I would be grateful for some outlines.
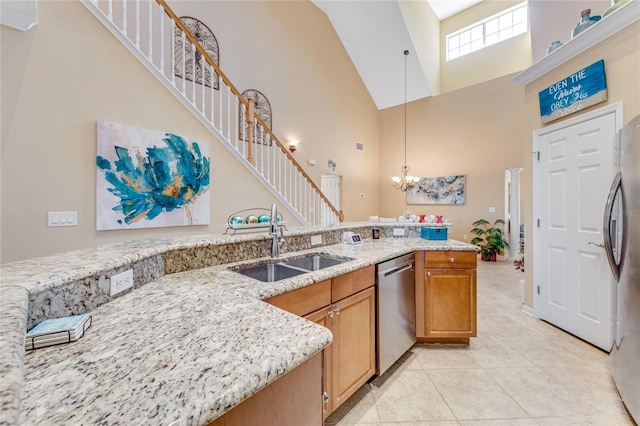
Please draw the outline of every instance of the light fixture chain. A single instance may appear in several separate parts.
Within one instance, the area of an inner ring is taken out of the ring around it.
[[[407,162],[407,57],[410,51],[406,50],[402,53],[404,53],[404,108],[404,163],[405,169]]]

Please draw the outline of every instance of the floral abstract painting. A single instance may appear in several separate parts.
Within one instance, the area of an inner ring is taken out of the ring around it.
[[[432,205],[436,204],[447,205],[465,205],[465,175],[452,175],[450,176],[420,178],[419,183],[414,183],[409,185],[406,192],[407,200],[407,204],[425,204]]]
[[[190,140],[179,135],[101,121],[97,122],[97,205],[96,230],[129,229],[197,225],[209,224],[209,200],[210,168],[209,143]]]

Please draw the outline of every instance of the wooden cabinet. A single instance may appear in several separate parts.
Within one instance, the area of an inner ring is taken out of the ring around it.
[[[318,395],[321,391],[321,375],[322,361],[320,352],[267,386],[220,417],[210,422],[207,426],[235,426],[258,425],[299,425],[320,426],[323,422],[321,405],[318,401]]]
[[[375,268],[371,266],[323,282],[268,299],[267,301],[290,312],[298,314],[331,330],[333,334],[333,342],[322,351],[324,400],[323,419],[343,403],[375,374]],[[310,307],[317,306],[323,301],[326,305],[314,311],[303,312]]]
[[[477,256],[476,252],[444,251],[426,251],[421,257],[421,264],[417,264],[416,287],[417,317],[417,336],[419,342],[434,343],[469,343],[469,338],[477,336],[476,309],[476,278]]]
[[[347,297],[327,307],[304,317],[330,329],[333,334],[333,343],[324,349],[324,382],[327,395],[325,399],[325,418],[343,403],[375,374],[375,290],[372,286],[353,295]]]

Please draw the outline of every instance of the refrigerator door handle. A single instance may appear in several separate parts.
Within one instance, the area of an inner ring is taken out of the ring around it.
[[[620,272],[619,264],[617,263],[615,258],[613,238],[616,236],[611,233],[612,223],[616,223],[613,217],[612,218],[615,200],[621,188],[622,175],[619,171],[615,177],[611,186],[610,192],[607,198],[603,223],[603,231],[605,251],[610,268],[615,279],[617,282],[619,280]]]

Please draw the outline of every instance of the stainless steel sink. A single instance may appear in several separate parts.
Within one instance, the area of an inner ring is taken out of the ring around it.
[[[235,270],[237,272],[263,282],[273,282],[303,274],[309,271],[292,268],[279,263],[268,263],[246,268]]]
[[[329,267],[338,265],[348,261],[343,259],[331,257],[324,255],[316,254],[290,260],[281,263],[290,266],[292,266],[310,271],[315,271]]]
[[[319,270],[347,262],[354,259],[348,258],[340,258],[322,254],[311,254],[301,257],[295,258],[275,263],[271,261],[246,268],[235,269],[234,271],[263,282],[275,282],[280,280],[294,277],[306,273]]]

